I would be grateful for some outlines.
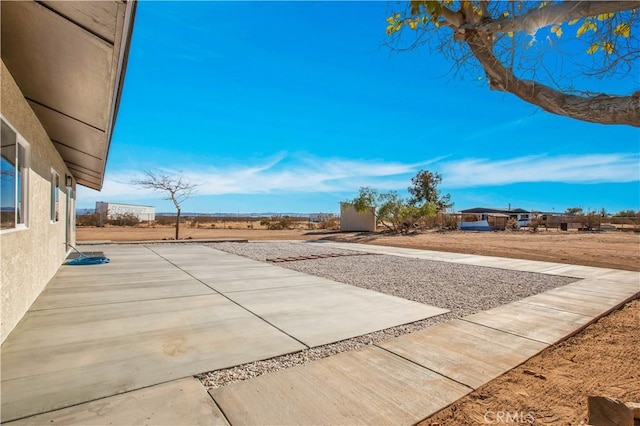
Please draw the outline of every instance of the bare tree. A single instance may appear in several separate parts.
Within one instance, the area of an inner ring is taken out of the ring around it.
[[[640,41],[638,37],[640,18],[640,1],[497,1],[491,0],[457,1],[452,0],[418,1],[407,2],[407,10],[389,15],[387,33],[393,37],[394,48],[401,50],[424,45],[450,59],[457,73],[470,64],[475,68],[474,58],[482,68],[491,89],[508,92],[549,112],[589,122],[640,126],[640,89],[628,95],[617,95],[573,88],[573,83],[578,76],[600,79],[616,77],[638,76],[640,60]],[[400,37],[404,28],[415,30],[416,38],[406,46],[407,37]]]
[[[176,176],[161,174],[156,174],[150,171],[144,171],[146,178],[135,180],[131,183],[149,189],[160,192],[164,192],[168,195],[163,199],[172,201],[175,207],[177,212],[175,230],[175,239],[179,240],[179,228],[181,213],[181,203],[190,197],[194,192],[198,185],[192,183],[181,174]]]

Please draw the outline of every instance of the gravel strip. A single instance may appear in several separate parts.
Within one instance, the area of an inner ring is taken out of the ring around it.
[[[214,388],[282,369],[304,364],[342,352],[381,342],[387,339],[423,329],[431,325],[496,307],[539,293],[577,281],[575,278],[516,271],[386,255],[340,257],[284,262],[274,265],[312,275],[451,310],[446,314],[294,353],[227,369],[204,373],[197,376],[207,388]],[[361,251],[331,248],[305,242],[253,242],[249,243],[217,243],[208,245],[214,248],[263,262],[268,258],[302,256],[333,253],[365,253]]]

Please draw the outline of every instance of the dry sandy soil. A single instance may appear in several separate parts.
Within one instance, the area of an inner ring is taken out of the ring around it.
[[[188,239],[239,238],[253,240],[303,240],[324,239],[434,250],[546,261],[640,271],[640,233],[624,232],[585,233],[548,231],[535,233],[527,232],[428,232],[403,236],[395,236],[379,233],[339,233],[328,231],[246,229],[246,224],[242,224],[245,229],[219,229],[182,227],[180,231],[180,239]],[[77,228],[77,238],[78,242],[94,240],[131,241],[173,239],[175,232],[172,227],[154,227],[156,228],[107,226],[103,228],[81,227]]]
[[[427,249],[433,250],[545,261],[583,265],[636,271],[640,271],[640,233],[628,232],[610,232],[588,233],[548,231],[535,233],[527,232],[468,232],[453,231],[449,232],[429,232],[404,236],[377,234],[345,235],[337,234],[328,238],[335,240],[354,241],[370,244]]]
[[[581,425],[587,421],[587,395],[604,395],[630,402],[640,402],[640,299],[594,323],[576,336],[549,348],[515,369],[494,380],[423,422],[422,425],[464,425],[517,423],[514,419],[523,424],[546,424]],[[251,229],[203,229],[185,228],[181,233],[181,238],[205,239],[226,238],[240,238],[252,240],[301,240],[324,239],[518,258],[640,271],[640,234],[617,232],[604,233],[516,232],[430,232],[408,236],[391,236],[383,234],[363,234],[297,230],[272,231]],[[77,228],[77,241],[100,240],[122,241],[171,239],[173,232],[172,228]]]
[[[467,425],[513,423],[517,422],[499,422],[499,418],[506,419],[508,414],[526,424],[578,425],[587,423],[587,399],[589,395],[604,395],[628,402],[640,401],[640,332],[638,328],[640,321],[640,300],[628,304],[621,310],[604,317],[578,334],[544,351],[520,366],[497,378],[421,423],[422,426],[448,425]]]
[[[296,230],[274,230],[252,229],[227,229],[191,228],[186,226],[180,228],[180,239],[205,239],[234,238],[254,240],[305,240],[315,239],[319,236],[309,233],[319,231]],[[175,238],[175,228],[169,227],[132,227],[106,226],[101,228],[95,227],[77,227],[77,241],[107,240],[116,242],[131,241],[168,240]]]

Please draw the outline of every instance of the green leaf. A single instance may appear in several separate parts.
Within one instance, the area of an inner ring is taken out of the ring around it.
[[[620,23],[622,24],[617,25],[614,30],[614,34],[627,38],[630,37],[630,30],[631,28],[629,23]]]

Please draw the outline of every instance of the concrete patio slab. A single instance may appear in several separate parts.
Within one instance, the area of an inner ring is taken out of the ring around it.
[[[477,256],[471,256],[461,259],[457,259],[456,263],[485,267],[531,272],[531,265],[530,261],[522,259],[515,259],[499,257]],[[537,273],[541,269],[548,269],[550,265],[541,265],[540,268],[535,268]],[[438,259],[442,261],[442,258]]]
[[[552,344],[572,334],[590,322],[593,318],[589,316],[574,313],[525,303],[514,302],[499,307],[465,317],[464,320],[470,322],[531,339],[544,343]]]
[[[5,421],[76,404],[203,372],[227,367],[303,349],[302,345],[222,296],[216,295],[181,297],[30,312],[2,346],[2,420]]]
[[[595,285],[589,280],[585,280],[573,283],[577,285],[569,287],[577,291],[588,293],[595,293],[605,297],[619,297],[617,298],[628,297],[640,293],[640,289],[636,289],[635,286],[629,286],[628,284],[608,282],[603,280],[597,280],[599,285]]]
[[[12,426],[24,426],[50,424],[73,424],[90,426],[95,425],[165,425],[169,426],[180,425],[201,425],[222,426],[229,425],[223,415],[202,386],[199,381],[193,378],[186,378],[86,403],[7,423]]]
[[[554,266],[548,269],[539,272],[550,275],[558,275],[575,277],[584,279],[597,277],[610,270],[602,268],[593,267],[577,265],[562,265],[558,266]]]
[[[631,271],[607,269],[600,274],[596,276],[599,280],[600,279],[622,283],[627,283],[635,288],[640,292],[640,273]]]
[[[213,290],[190,278],[180,280],[176,279],[163,281],[150,281],[147,277],[140,277],[146,281],[138,282],[133,278],[130,283],[113,284],[114,280],[109,284],[94,285],[87,286],[82,283],[72,286],[59,279],[51,282],[47,288],[30,308],[31,311],[68,307],[103,304],[141,300],[160,299],[211,294],[216,294]],[[66,285],[58,287],[57,283],[65,283]]]
[[[47,286],[55,285],[56,288],[72,287],[76,287],[80,286],[85,287],[109,285],[113,283],[124,282],[131,279],[131,282],[160,282],[173,281],[192,278],[187,274],[175,268],[164,271],[152,267],[150,268],[140,268],[134,272],[123,272],[115,271],[111,274],[107,273],[93,273],[88,274],[86,269],[83,274],[74,276],[61,276],[56,274]],[[83,268],[79,266],[63,266],[61,270],[68,268]],[[103,265],[95,265],[100,267]]]
[[[226,260],[230,262],[237,262],[241,263],[245,258],[241,257],[200,244],[179,245],[171,244],[161,244],[157,245],[147,245],[145,246],[162,257],[174,259],[189,259],[196,254],[201,254],[208,255],[214,252],[217,254],[216,259],[221,260]]]
[[[617,289],[613,289],[598,291],[594,288],[590,289],[584,289],[583,286],[566,286],[520,300],[521,303],[531,304],[575,313],[588,316],[595,317],[605,314],[623,304],[638,292],[622,291]]]
[[[8,421],[98,399],[197,374],[267,358],[413,321],[446,312],[440,309],[312,276],[218,251],[201,245],[159,246],[126,245],[92,246],[91,251],[103,251],[111,260],[109,264],[89,266],[63,266],[2,346],[2,422]]]
[[[450,312],[447,310],[339,283],[322,282],[316,285],[286,287],[261,290],[227,293],[227,297],[247,308],[280,329],[311,347],[333,342],[402,324]]]
[[[225,416],[233,423],[297,424],[302,423],[414,423],[440,409],[499,374],[515,366],[546,346],[576,332],[599,316],[640,292],[640,273],[568,265],[387,247],[344,244],[344,248],[426,259],[585,278],[537,296],[372,346],[211,391],[225,414],[205,399],[197,381],[180,379],[202,372],[228,367],[358,335],[446,312],[447,311],[243,258],[197,244],[92,246],[89,251],[102,251],[113,260],[107,265],[62,268],[2,347],[2,421],[42,423],[89,424],[146,422],[161,423],[225,423]]]
[[[509,263],[493,262],[519,270],[537,272],[552,270],[590,277],[553,290],[458,320],[440,324],[378,344],[390,354],[411,362],[410,367],[387,360],[386,366],[397,371],[388,374],[403,378],[410,368],[423,367],[423,371],[449,379],[463,388],[476,388],[520,364],[550,345],[579,331],[591,322],[640,294],[640,288],[637,284],[640,274],[606,269],[590,270],[546,263],[525,261]],[[286,424],[313,423],[317,424],[372,423],[413,424],[430,414],[403,411],[407,418],[399,416],[391,420],[372,413],[378,409],[386,414],[387,407],[378,401],[381,392],[396,392],[397,397],[406,397],[404,390],[388,388],[378,382],[380,373],[378,369],[369,365],[366,359],[360,361],[366,370],[359,371],[347,354],[343,353],[305,366],[262,376],[245,382],[210,391],[232,423],[245,424],[267,423]],[[468,264],[492,264],[484,259],[466,259]],[[360,399],[353,401],[343,396],[342,391],[360,395]],[[451,403],[441,401],[438,409],[435,397],[432,412],[438,411]],[[343,384],[338,384],[342,376],[350,377],[355,370],[355,379]],[[360,351],[371,358],[373,347]],[[412,373],[419,378],[419,370]],[[367,404],[365,408],[358,404]]]
[[[447,310],[340,283],[273,265],[233,255],[203,246],[191,245],[187,247],[157,246],[151,247],[154,251],[186,272],[305,344],[312,347],[423,319],[448,312]],[[194,263],[196,257],[202,261]]]
[[[238,291],[255,290],[300,285],[316,284],[323,279],[298,272],[233,255],[207,247],[190,245],[185,247],[151,247],[154,251],[193,277],[219,292],[224,293]],[[193,261],[196,257],[200,261]]]
[[[241,280],[245,280],[247,288],[260,288],[262,284],[260,283],[263,279],[296,278],[310,278],[319,279],[302,273],[264,264],[265,268],[259,267],[252,267],[247,265],[241,266],[220,268],[214,267],[198,269],[194,268],[183,267],[190,275],[205,283],[218,291],[223,292],[227,282]]]
[[[428,369],[475,389],[525,361],[545,348],[546,344],[461,320],[452,320],[378,344],[380,347],[423,366]]]
[[[280,425],[329,424],[369,425],[374,424],[412,424],[424,418],[468,393],[471,389],[428,370],[377,347],[369,347],[356,351],[343,353],[302,366],[285,370],[209,391],[231,424],[276,424]]]
[[[316,277],[297,274],[278,276],[270,270],[262,279],[249,280],[242,278],[235,278],[227,279],[223,281],[218,278],[203,278],[200,280],[219,292],[225,294],[236,292],[258,290],[281,288],[285,287],[314,285],[318,285],[318,278]]]
[[[172,265],[165,261],[159,262],[122,262],[118,261],[114,262],[100,265],[89,265],[89,267],[94,266],[100,266],[100,269],[92,269],[89,276],[93,279],[98,280],[107,280],[114,276],[123,278],[129,275],[135,276],[150,272],[157,274],[176,274],[176,268]],[[77,266],[63,265],[55,275],[59,279],[70,279],[87,278],[87,272],[90,270],[85,266]],[[112,259],[117,259],[113,254],[109,254]],[[126,253],[120,256],[126,256]]]

